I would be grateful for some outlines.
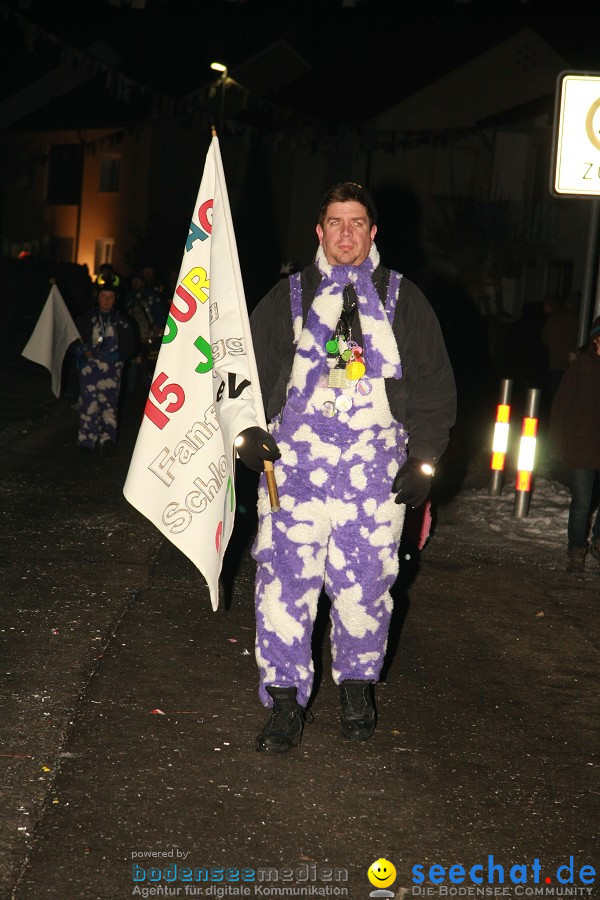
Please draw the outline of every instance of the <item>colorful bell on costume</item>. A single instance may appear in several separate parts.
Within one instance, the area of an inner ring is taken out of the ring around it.
[[[346,376],[349,380],[354,381],[359,379],[366,373],[366,368],[363,361],[354,360],[346,364]]]

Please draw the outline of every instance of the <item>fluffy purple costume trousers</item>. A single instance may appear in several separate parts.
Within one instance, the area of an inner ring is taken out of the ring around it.
[[[341,303],[340,284],[348,283],[348,272],[333,270],[333,277],[312,306],[303,330],[299,282],[292,280],[292,313],[298,346],[283,414],[270,427],[283,456],[274,464],[281,510],[272,514],[263,477],[258,491],[259,529],[252,553],[257,564],[256,591],[256,656],[259,669],[259,697],[265,706],[273,705],[266,686],[296,686],[298,702],[305,707],[311,694],[314,674],[311,643],[319,596],[323,587],[331,601],[332,678],[337,685],[346,678],[377,682],[385,653],[392,607],[390,590],[398,575],[398,551],[406,507],[396,504],[391,489],[393,478],[406,456],[406,434],[402,425],[392,418],[385,391],[384,374],[401,374],[399,359],[387,361],[393,354],[386,336],[365,353],[370,393],[361,394],[356,383],[339,390],[327,386],[327,353],[324,348],[338,320]],[[378,298],[360,311],[363,333],[370,314],[380,320],[374,330],[391,333],[399,276],[394,276],[385,310]],[[323,413],[324,403],[333,402],[343,392],[351,397],[353,406],[330,417]]]
[[[118,427],[118,407],[123,367],[123,362],[114,360],[109,357],[117,351],[117,342],[113,325],[109,324],[106,329],[102,345],[103,357],[98,356],[86,361],[79,373],[80,393],[80,403],[78,437],[78,446],[93,449],[97,443],[116,442]],[[94,325],[93,340],[97,344],[99,333],[98,325]]]

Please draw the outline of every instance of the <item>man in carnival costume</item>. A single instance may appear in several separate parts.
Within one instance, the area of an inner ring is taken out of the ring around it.
[[[393,603],[389,593],[398,575],[398,554],[406,506],[419,507],[427,498],[434,469],[446,447],[456,408],[455,382],[437,317],[420,289],[399,274],[381,266],[374,239],[377,231],[374,204],[365,188],[351,182],[334,185],[324,196],[316,231],[320,244],[313,264],[275,285],[251,314],[251,330],[270,434],[257,427],[246,429],[236,440],[239,456],[248,467],[260,472],[264,459],[274,461],[281,510],[272,514],[264,478],[258,489],[259,528],[252,552],[256,563],[256,655],[260,676],[259,697],[272,714],[257,739],[257,751],[284,752],[299,744],[313,683],[312,636],[319,596],[323,587],[330,599],[332,675],[340,693],[342,734],[353,741],[370,739],[375,727],[374,687],[383,664]]]

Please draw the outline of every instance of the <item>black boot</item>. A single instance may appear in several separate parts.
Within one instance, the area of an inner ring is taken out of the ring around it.
[[[341,723],[342,731],[345,737],[352,740],[368,740],[374,732],[376,721],[376,713],[373,698],[373,687],[372,682],[350,679],[342,682],[339,686],[339,691],[341,706]]]
[[[256,750],[260,752],[286,752],[299,745],[306,716],[306,709],[298,704],[296,700],[297,689],[293,687],[267,687],[266,691],[272,698],[274,702],[270,719],[258,736]]]
[[[584,574],[585,570],[585,559],[587,551],[586,547],[575,546],[568,551],[568,556],[566,570],[567,574],[576,574],[574,575]]]

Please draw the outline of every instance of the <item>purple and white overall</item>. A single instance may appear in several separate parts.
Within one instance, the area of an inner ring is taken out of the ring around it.
[[[93,448],[98,444],[115,443],[117,439],[118,422],[117,417],[122,374],[124,363],[118,356],[118,344],[115,324],[109,319],[105,321],[99,313],[92,322],[92,357],[79,356],[80,405],[77,443],[79,447]]]
[[[392,328],[401,276],[392,271],[384,307],[371,278],[380,258],[374,243],[367,258],[359,266],[329,265],[320,246],[314,263],[323,276],[303,328],[302,301],[299,276],[291,276],[290,285],[295,352],[284,409],[268,426],[282,454],[274,465],[281,510],[272,515],[265,483],[261,477],[258,500],[259,526],[252,552],[257,565],[256,590],[256,655],[259,671],[259,696],[265,707],[274,705],[266,687],[297,687],[297,702],[305,708],[312,690],[314,671],[311,643],[319,596],[323,587],[331,602],[332,678],[337,685],[348,678],[376,683],[382,669],[393,605],[390,590],[398,575],[398,553],[406,506],[396,503],[391,488],[394,477],[406,458],[407,432],[392,414],[386,394],[385,379],[401,379],[403,369]],[[342,311],[344,289],[348,284],[354,287],[362,332],[360,376],[346,377],[350,345],[342,341],[332,355],[330,344]]]

